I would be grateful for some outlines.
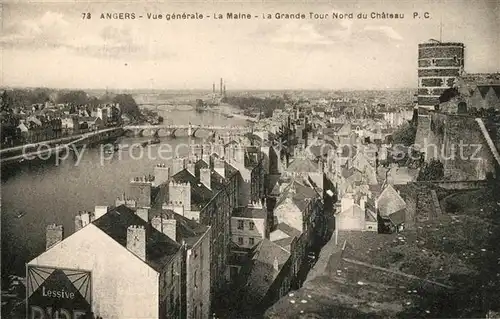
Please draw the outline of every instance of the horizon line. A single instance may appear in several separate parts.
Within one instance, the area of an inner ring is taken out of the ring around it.
[[[191,91],[204,91],[212,93],[212,89],[204,88],[111,88],[107,87],[99,88],[66,87],[57,87],[35,86],[10,86],[0,86],[0,90],[11,89],[36,89],[61,90],[70,90],[75,91],[79,90],[84,91],[90,90],[115,91]],[[273,89],[257,88],[246,88],[226,89],[226,92],[256,91],[359,91],[363,90],[372,91],[395,90],[416,90],[417,86],[413,87],[401,87],[371,88],[277,88]],[[217,89],[215,93],[220,93]]]

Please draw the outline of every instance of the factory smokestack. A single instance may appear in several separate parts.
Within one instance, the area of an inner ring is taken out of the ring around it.
[[[220,94],[222,97],[223,91],[223,80],[221,77],[220,82]]]
[[[215,94],[216,87],[215,89],[215,83],[213,83],[213,93]]]
[[[226,97],[226,86],[224,83],[223,90],[223,97]]]

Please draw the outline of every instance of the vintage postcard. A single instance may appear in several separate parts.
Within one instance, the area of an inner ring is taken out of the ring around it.
[[[500,2],[495,0],[391,1],[387,0],[311,1],[65,1],[3,1],[0,16],[1,318],[41,319],[390,318],[500,318]]]

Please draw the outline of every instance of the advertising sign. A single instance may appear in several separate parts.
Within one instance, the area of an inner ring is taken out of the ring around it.
[[[27,265],[27,318],[32,319],[84,319],[91,311],[91,273],[86,271],[52,268]]]

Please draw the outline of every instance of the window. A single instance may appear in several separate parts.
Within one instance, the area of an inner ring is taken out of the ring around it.
[[[255,242],[254,243],[254,238],[249,238],[249,245],[252,245],[253,246]]]
[[[243,245],[243,238],[242,237],[238,237],[238,243],[239,245]]]
[[[196,289],[198,287],[197,283],[198,279],[197,274],[197,270],[195,270],[194,275],[194,285]]]
[[[198,318],[198,314],[197,307],[196,305],[194,308],[194,318]]]
[[[244,229],[244,221],[242,220],[238,220],[238,224],[237,229],[242,230]]]
[[[249,224],[249,228],[250,230],[254,230],[255,225],[253,221],[250,221]]]

